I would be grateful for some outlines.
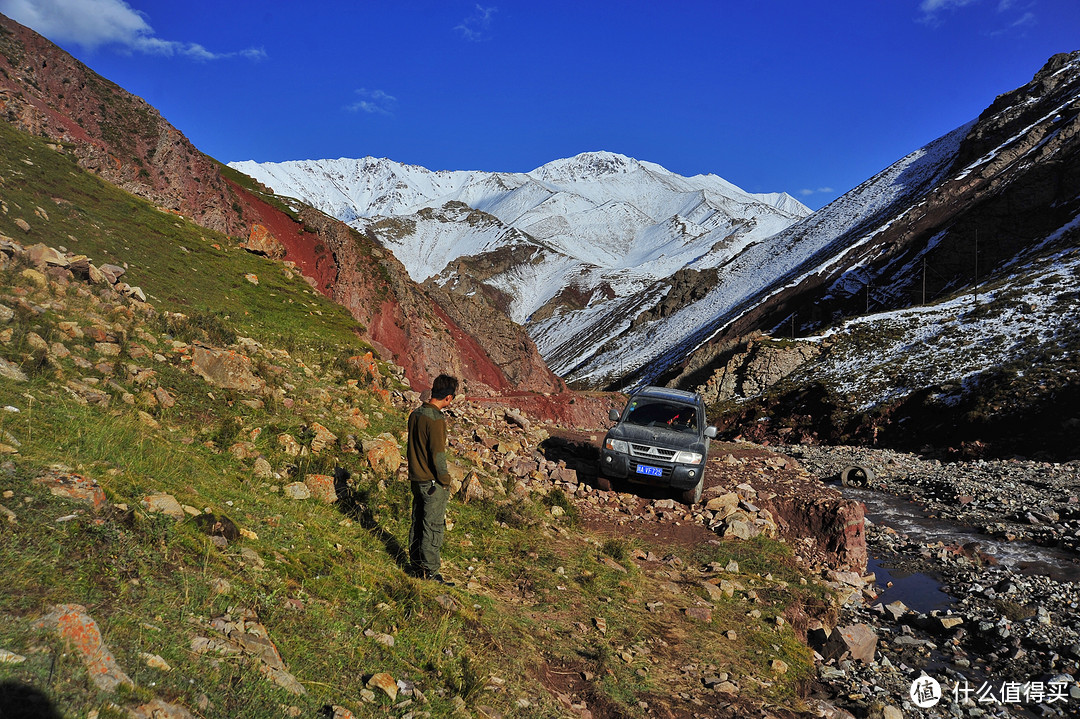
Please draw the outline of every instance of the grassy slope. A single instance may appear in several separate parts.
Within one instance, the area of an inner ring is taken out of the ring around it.
[[[343,705],[362,715],[375,711],[359,695],[364,678],[379,671],[415,682],[428,699],[406,708],[444,717],[485,705],[509,717],[573,714],[549,692],[556,672],[590,671],[589,704],[610,716],[645,716],[639,701],[685,707],[684,688],[700,691],[700,674],[686,679],[678,669],[689,664],[731,673],[750,695],[784,706],[796,705],[793,688],[812,671],[807,650],[774,618],[804,591],[786,562],[787,547],[771,542],[709,545],[685,561],[696,565],[737,555],[751,570],[776,579],[741,578],[762,588],[753,608],[743,598],[715,604],[713,624],[688,621],[674,609],[656,613],[645,606],[663,596],[659,579],[625,558],[632,548],[655,549],[635,538],[604,542],[579,529],[573,505],[560,494],[452,505],[453,529],[444,554],[451,569],[476,581],[472,589],[448,589],[406,577],[392,555],[407,533],[409,488],[336,447],[298,459],[285,455],[274,439],[283,431],[304,440],[304,427],[316,420],[340,436],[402,435],[405,414],[384,402],[369,383],[392,384],[386,367],[375,381],[340,360],[365,350],[347,313],[319,296],[282,266],[238,250],[233,243],[82,173],[69,157],[0,123],[0,234],[84,253],[96,263],[128,264],[127,282],[143,287],[156,311],[185,312],[189,319],[167,322],[120,299],[93,295],[78,281],[63,290],[35,288],[17,263],[0,270],[0,302],[17,310],[0,355],[31,375],[25,384],[0,378],[0,403],[21,411],[0,411],[0,443],[20,443],[0,470],[0,503],[17,513],[17,524],[0,520],[0,562],[6,590],[0,595],[0,647],[28,657],[22,664],[0,664],[0,682],[19,681],[44,691],[66,716],[126,716],[118,707],[157,696],[209,717],[282,717],[284,706],[298,707],[306,717],[325,704]],[[242,609],[253,609],[308,694],[296,697],[262,677],[252,663],[191,652],[193,635],[213,636],[204,622]],[[85,604],[136,687],[113,696],[96,690],[76,657],[33,623],[58,602]],[[274,391],[261,409],[248,409],[244,394],[212,388],[190,372],[172,341],[226,344],[237,335],[252,337],[268,350],[255,356],[255,367]],[[343,464],[354,473],[355,502],[348,508],[287,500],[278,488],[290,479],[256,479],[250,462],[223,450],[257,430],[253,445],[276,469],[291,466],[297,477]],[[170,492],[183,504],[230,518],[248,534],[216,550],[194,520],[179,522],[143,511],[139,499],[153,491]],[[99,481],[114,506],[96,515],[81,505],[54,497],[33,479],[57,464]],[[58,325],[65,321],[102,326],[126,339],[121,358],[99,357],[90,338],[68,339]],[[132,380],[127,364],[150,369],[177,404],[163,408]],[[88,377],[112,397],[108,407],[80,404],[61,384]],[[70,348],[73,356],[51,361],[32,347],[32,333]],[[74,357],[113,362],[114,375],[76,368]],[[150,669],[140,657],[144,651],[162,656],[173,670]],[[781,681],[766,681],[777,656],[792,667]],[[344,419],[355,408],[371,423],[362,432]],[[364,630],[395,637],[393,648],[378,642]],[[603,564],[604,557],[621,559],[627,574]],[[137,344],[162,357],[130,356]],[[449,611],[436,599],[447,593],[457,606]],[[558,519],[549,512],[556,503],[571,510]],[[701,588],[689,587],[689,600],[706,598]],[[594,630],[593,618],[606,619],[606,634]],[[739,630],[737,643],[722,638],[728,628]],[[32,224],[28,235],[14,223],[17,217]],[[139,409],[161,424],[151,430]]]

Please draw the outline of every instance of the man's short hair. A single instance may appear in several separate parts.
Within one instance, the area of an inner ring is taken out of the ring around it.
[[[440,400],[452,395],[456,395],[459,384],[457,378],[446,374],[440,374],[433,382],[431,390],[431,395],[433,399]]]

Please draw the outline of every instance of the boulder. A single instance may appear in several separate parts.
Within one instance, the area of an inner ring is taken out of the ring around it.
[[[249,441],[237,441],[228,448],[229,453],[239,460],[244,460],[258,456],[258,451],[254,443]]]
[[[483,500],[487,495],[487,493],[475,472],[470,472],[464,481],[461,488],[462,501],[466,503],[473,500]]]
[[[378,689],[384,692],[392,701],[397,699],[398,687],[396,681],[389,673],[381,672],[374,675],[366,682],[366,686],[371,689]]]
[[[384,433],[375,438],[365,439],[362,443],[362,448],[366,459],[369,465],[373,470],[395,473],[403,461],[398,443],[390,433]]]
[[[746,540],[750,539],[759,533],[755,526],[748,522],[741,519],[733,518],[729,518],[725,523],[722,534],[724,538],[731,537]]]
[[[27,375],[23,372],[19,366],[5,359],[0,358],[0,377],[17,382],[24,382],[28,381]]]
[[[175,400],[169,392],[160,386],[154,389],[153,393],[159,405],[165,408],[172,408],[175,404]]]
[[[260,456],[256,458],[254,465],[254,470],[255,476],[264,479],[274,478],[274,472],[272,467],[269,462],[265,457]]]
[[[126,269],[124,267],[106,263],[97,268],[103,276],[103,278],[109,282],[109,284],[116,284],[121,276],[122,276],[126,273]]]
[[[311,497],[311,491],[305,483],[301,482],[294,482],[285,486],[283,489],[285,496],[294,500],[305,500]]]
[[[707,501],[704,508],[717,514],[717,519],[723,519],[729,516],[737,509],[740,500],[737,494],[733,493],[727,493],[713,498]]]
[[[277,436],[277,442],[280,448],[289,456],[298,456],[303,448],[291,434],[284,433]]]
[[[39,268],[47,266],[60,267],[68,267],[69,262],[65,256],[54,248],[48,247],[43,244],[36,244],[26,249],[26,257],[29,262]]]
[[[576,470],[562,466],[558,466],[552,471],[549,476],[552,481],[567,484],[578,485],[579,481]]]
[[[304,479],[304,483],[310,492],[311,496],[320,501],[327,504],[332,504],[338,501],[338,497],[335,488],[335,484],[334,477],[330,475],[318,474],[307,474]]]
[[[286,257],[286,247],[264,226],[254,222],[250,228],[247,240],[240,244],[241,248],[253,253],[263,255],[272,259],[280,259]]]
[[[686,609],[684,613],[689,618],[693,620],[705,623],[711,623],[712,619],[712,613],[710,609],[706,607],[692,607]]]
[[[192,352],[192,370],[209,383],[218,387],[243,391],[259,391],[265,387],[265,381],[254,374],[251,365],[251,360],[239,352],[205,347],[195,345]]]
[[[19,275],[24,279],[40,288],[44,288],[48,286],[48,281],[45,275],[37,270],[28,268],[23,270]]]
[[[871,626],[864,624],[856,624],[837,629],[831,632],[825,642],[818,650],[822,657],[827,660],[831,659],[840,660],[846,657],[867,663],[873,662],[877,647],[878,637]]]

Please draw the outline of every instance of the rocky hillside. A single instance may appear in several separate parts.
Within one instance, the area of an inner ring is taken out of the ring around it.
[[[722,424],[732,436],[740,433],[755,440],[853,443],[942,452],[954,457],[1037,456],[1066,461],[1080,458],[1080,383],[1080,335],[1077,331],[1080,249],[1072,247],[1012,268],[1006,278],[984,284],[979,295],[965,294],[929,305],[853,318],[819,336],[759,343],[769,362],[745,362],[737,352],[710,375],[701,388],[717,400]],[[713,394],[712,388],[734,390]]]
[[[34,32],[0,15],[0,119],[23,131],[49,138],[82,167],[165,210],[190,218],[204,228],[223,232],[255,252],[292,262],[317,290],[350,308],[359,324],[358,330],[379,352],[399,361],[411,380],[424,387],[440,371],[450,371],[467,380],[475,393],[495,393],[509,389],[543,392],[562,392],[564,384],[548,370],[523,330],[509,322],[488,323],[469,313],[457,313],[456,320],[410,279],[401,264],[383,254],[373,239],[296,202],[286,203],[253,181],[204,155],[144,101],[103,78]],[[489,351],[503,358],[494,361]]]
[[[68,147],[81,165],[110,182],[165,209],[189,216],[202,226],[233,235],[246,235],[246,227],[236,198],[218,172],[217,163],[199,152],[183,134],[166,122],[154,108],[96,73],[38,34],[0,14],[0,118],[29,133],[49,138]]]

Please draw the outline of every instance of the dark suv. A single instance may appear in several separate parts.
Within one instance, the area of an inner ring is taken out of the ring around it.
[[[598,486],[602,489],[611,489],[613,479],[670,487],[678,492],[678,498],[685,504],[692,505],[700,501],[710,438],[717,436],[716,427],[706,426],[704,403],[699,394],[649,385],[632,394],[623,413],[612,408],[609,419],[618,423],[606,434],[599,461]]]

